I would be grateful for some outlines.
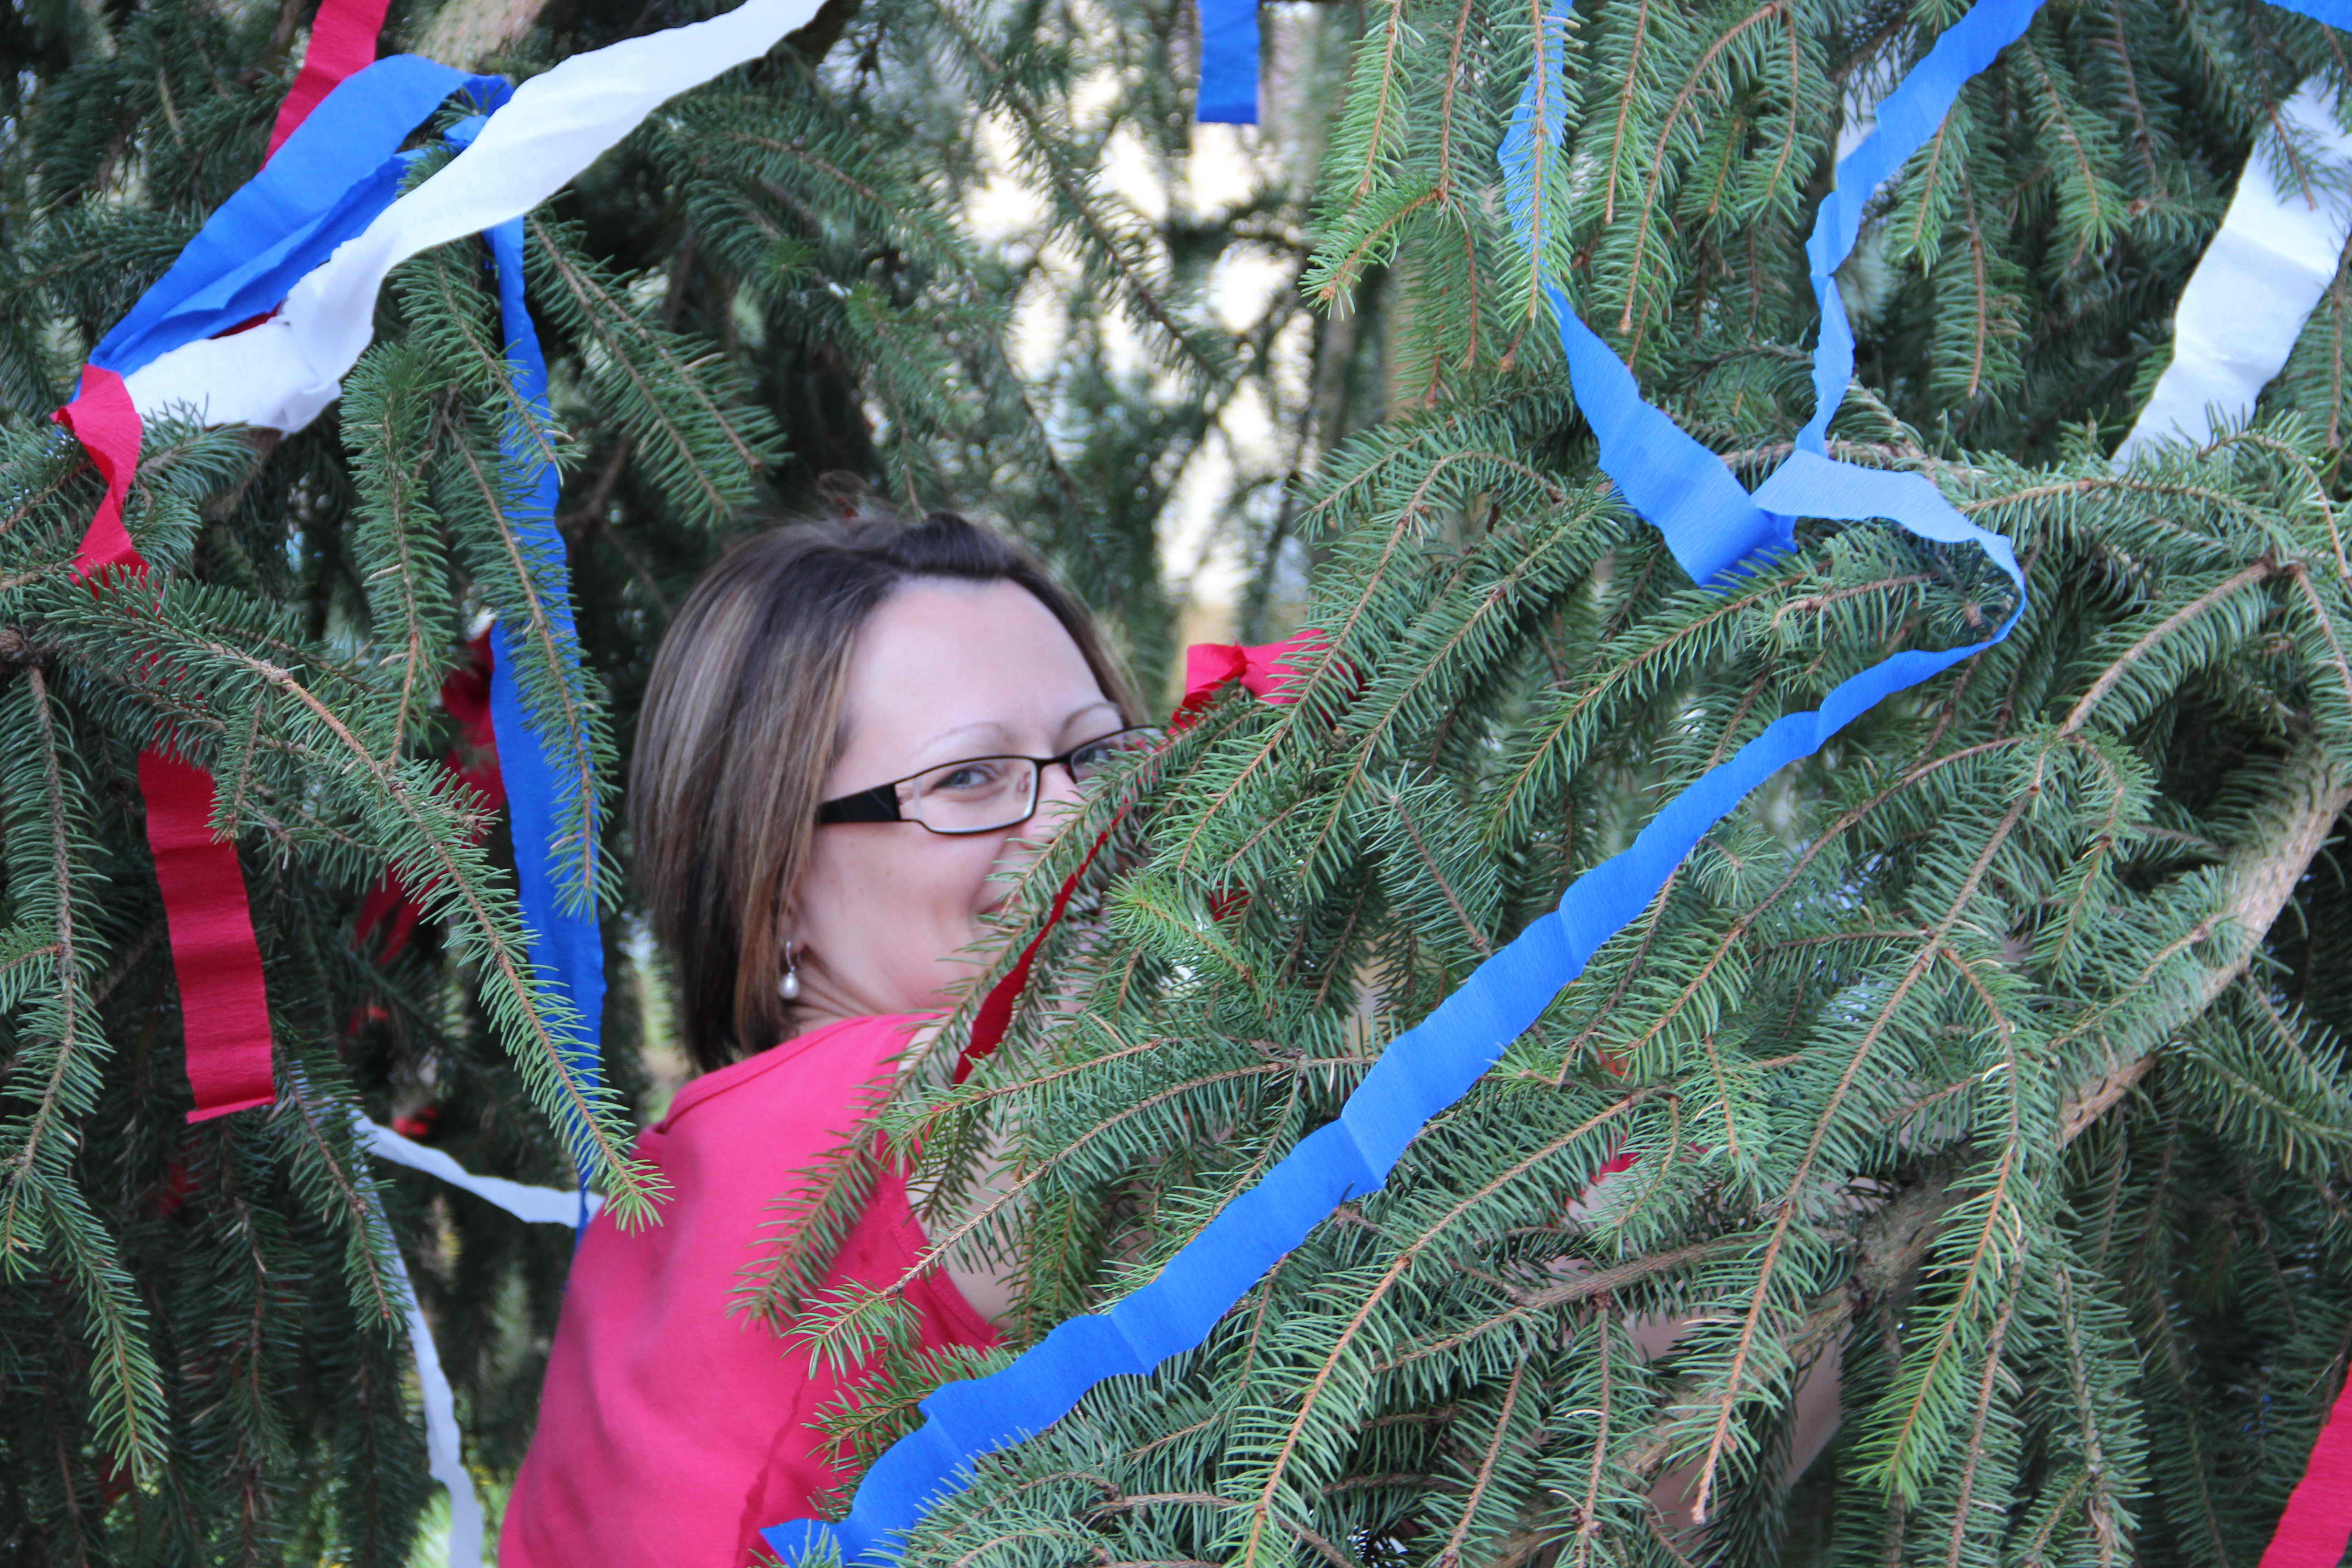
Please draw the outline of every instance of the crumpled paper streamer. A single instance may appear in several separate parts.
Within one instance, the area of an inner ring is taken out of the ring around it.
[[[2284,366],[2305,324],[2338,270],[2352,226],[2352,193],[2346,182],[2352,166],[2352,138],[2339,126],[2332,94],[2316,79],[2305,82],[2281,109],[2278,129],[2265,135],[2250,155],[2224,219],[2184,289],[2175,315],[2173,357],[2115,456],[2118,467],[2159,443],[2200,444],[2222,423],[2243,417]],[[2284,135],[2315,156],[2312,188],[2281,187],[2273,171],[2274,142]]]
[[[425,184],[391,203],[364,230],[291,287],[278,315],[243,332],[177,346],[126,377],[132,400],[143,416],[177,404],[209,424],[238,423],[291,432],[307,426],[339,394],[341,381],[372,338],[376,295],[393,267],[426,248],[499,226],[535,208],[672,97],[760,55],[814,16],[822,0],[749,0],[723,16],[572,58],[523,84],[467,148]]]
[[[402,1254],[395,1243],[390,1249],[391,1265],[403,1298],[404,1318],[417,1373],[425,1429],[429,1474],[447,1490],[451,1508],[447,1559],[450,1568],[479,1568],[484,1560],[485,1517],[470,1475],[464,1465],[462,1435],[455,1412],[454,1396]],[[426,1173],[478,1195],[527,1222],[572,1226],[579,1201],[573,1193],[471,1174],[445,1152],[425,1147],[371,1120],[354,1114],[354,1132],[363,1147],[380,1158]],[[371,1184],[368,1201],[382,1207]]]
[[[362,1118],[357,1131],[364,1147],[377,1157],[434,1176],[447,1184],[467,1191],[527,1223],[574,1226],[581,1200],[575,1191],[523,1184],[505,1178],[473,1174],[447,1152],[419,1143],[385,1126]],[[590,1194],[587,1202],[591,1214],[603,1204],[600,1196]]]

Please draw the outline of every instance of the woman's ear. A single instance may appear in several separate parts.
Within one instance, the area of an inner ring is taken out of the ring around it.
[[[789,889],[780,886],[772,902],[771,930],[780,946],[795,941],[796,908]]]

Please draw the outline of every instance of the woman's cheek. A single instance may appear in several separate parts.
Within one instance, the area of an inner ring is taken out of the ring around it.
[[[932,837],[928,843],[910,847],[925,851],[900,868],[900,886],[919,895],[902,913],[909,918],[887,922],[876,935],[900,961],[935,973],[943,969],[960,974],[967,969],[970,956],[961,951],[981,934],[979,910],[988,894],[987,872],[994,858],[986,844]]]

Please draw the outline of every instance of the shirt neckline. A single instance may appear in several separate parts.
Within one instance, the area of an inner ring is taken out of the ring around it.
[[[682,1116],[707,1100],[800,1058],[813,1047],[845,1031],[870,1026],[907,1025],[907,1028],[892,1036],[891,1044],[899,1046],[914,1027],[938,1016],[929,1014],[872,1015],[838,1020],[783,1041],[764,1050],[690,1080],[677,1091],[667,1112],[649,1131],[666,1134]]]

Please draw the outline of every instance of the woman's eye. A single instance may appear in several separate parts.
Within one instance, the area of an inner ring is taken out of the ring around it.
[[[931,781],[929,787],[935,790],[964,792],[987,788],[1000,782],[1003,769],[992,762],[973,762],[958,764],[943,771]]]
[[[1104,765],[1118,755],[1139,748],[1145,739],[1146,732],[1138,731],[1118,731],[1088,743],[1071,753],[1071,763],[1074,773],[1082,775]]]

